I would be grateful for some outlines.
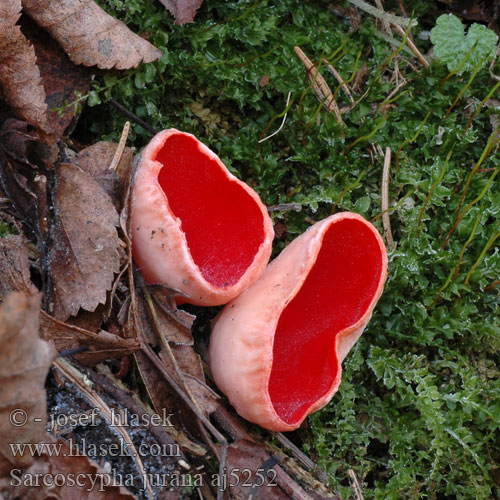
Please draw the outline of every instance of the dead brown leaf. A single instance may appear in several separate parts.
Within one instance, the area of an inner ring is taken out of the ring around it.
[[[120,210],[122,194],[119,189],[120,180],[116,172],[129,171],[129,166],[132,160],[134,149],[126,147],[119,163],[116,171],[109,168],[114,155],[118,146],[116,143],[101,141],[82,150],[76,158],[71,163],[76,164],[100,184],[113,201],[117,210]]]
[[[18,467],[26,467],[32,463],[32,457],[24,452],[14,457],[8,443],[39,443],[45,434],[46,416],[46,398],[44,384],[48,370],[56,354],[56,350],[50,344],[39,338],[39,316],[40,294],[29,297],[17,292],[9,295],[0,307],[0,477],[13,466]]]
[[[8,235],[0,238],[0,303],[2,303],[9,293],[16,291],[30,296],[36,294],[38,291],[31,282],[28,261],[28,251],[25,237],[22,235]]]
[[[57,157],[58,149],[50,138],[42,137],[37,130],[28,130],[28,123],[14,119],[6,119],[0,130],[0,182],[4,191],[15,210],[19,219],[31,229],[34,234],[38,234],[38,206],[33,180],[39,171],[40,166],[49,168]]]
[[[49,131],[47,120],[47,106],[45,102],[45,92],[41,82],[39,70],[36,64],[36,58],[34,50],[21,32],[20,27],[16,25],[21,13],[21,0],[13,0],[0,3],[0,82],[5,96],[14,112],[20,117],[43,130]]]
[[[191,327],[195,317],[185,311],[180,310],[176,308],[175,304],[171,303],[168,297],[168,291],[166,294],[161,290],[152,290],[150,295],[154,298],[155,315],[160,329],[167,340],[176,344],[192,346],[194,342],[191,331]],[[142,298],[137,297],[137,312],[141,319],[142,326],[145,336],[152,343],[156,343],[154,330],[152,321],[145,302]]]
[[[175,24],[182,25],[188,23],[192,23],[195,15],[202,3],[202,0],[160,0],[163,5],[168,9],[175,18]]]
[[[40,325],[43,339],[52,340],[59,351],[63,351],[75,349],[82,346],[89,346],[89,350],[75,356],[80,362],[86,365],[93,366],[106,359],[128,355],[133,353],[140,348],[139,343],[132,339],[125,339],[101,329],[96,333],[60,321],[41,310],[40,321]]]
[[[69,164],[60,164],[57,169],[55,189],[53,195],[55,217],[50,229],[51,244],[48,254],[48,263],[52,284],[49,308],[56,318],[64,321],[71,315],[76,315],[80,307],[91,312],[101,303],[106,303],[106,292],[112,287],[114,275],[119,271],[120,257],[118,250],[120,243],[117,232],[118,215],[109,197],[97,182],[77,166]]]
[[[54,39],[58,41],[74,63],[89,66],[97,66],[102,69],[127,69],[135,67],[142,62],[151,62],[160,58],[162,53],[147,41],[129,30],[125,24],[109,15],[91,0],[53,0],[49,2],[43,2],[39,0],[23,0],[23,9],[38,25],[47,30]]]
[[[67,105],[60,113],[53,108],[62,108],[67,104],[77,101],[77,92],[84,96],[87,92],[89,83],[92,77],[91,70],[73,64],[57,42],[50,37],[48,33],[39,27],[25,14],[21,19],[22,32],[33,45],[36,56],[36,64],[39,69],[41,79],[46,96],[45,101],[48,107],[47,114],[48,119],[54,133],[59,137],[63,135],[69,136],[76,125],[79,115],[75,113],[75,106]]]
[[[31,167],[26,157],[28,147],[28,143],[36,139],[27,132],[27,123],[12,119],[5,122],[0,132],[0,180],[3,190],[9,199],[20,219],[24,218],[32,223],[36,220],[36,197],[33,191],[29,185],[28,178],[32,177]]]

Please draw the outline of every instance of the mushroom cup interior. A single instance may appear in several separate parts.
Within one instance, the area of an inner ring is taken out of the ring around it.
[[[326,231],[317,258],[299,291],[282,312],[276,328],[273,349],[273,362],[268,388],[270,397],[276,413],[285,422],[292,425],[300,421],[312,404],[329,392],[341,367],[337,355],[335,337],[342,331],[358,322],[369,308],[379,285],[383,262],[382,250],[372,230],[359,220],[346,218],[332,224]]]
[[[239,280],[253,261],[265,237],[263,215],[255,199],[239,184],[233,179],[228,178],[221,164],[202,149],[196,139],[188,135],[178,133],[170,135],[153,159],[163,165],[158,176],[159,185],[167,197],[170,209],[174,215],[180,219],[191,255],[205,280],[214,286],[221,288],[233,285]]]

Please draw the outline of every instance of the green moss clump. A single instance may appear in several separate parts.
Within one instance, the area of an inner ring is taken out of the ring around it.
[[[390,251],[388,284],[366,331],[345,362],[343,382],[332,403],[309,419],[310,429],[299,434],[305,450],[330,474],[331,485],[345,498],[352,496],[346,469],[353,468],[361,482],[365,498],[491,498],[499,496],[500,361],[500,253],[498,249],[500,225],[499,161],[496,143],[489,141],[498,110],[479,105],[494,86],[486,67],[465,75],[449,75],[446,66],[435,59],[425,71],[398,39],[392,44],[378,32],[373,19],[365,16],[357,31],[320,1],[205,1],[193,24],[178,27],[159,2],[106,0],[103,6],[164,51],[160,61],[123,74],[104,77],[91,96],[95,105],[84,113],[81,129],[90,130],[96,139],[117,139],[125,119],[106,102],[112,96],[157,129],[173,127],[197,134],[238,176],[256,188],[266,204],[300,202],[304,210],[274,215],[288,227],[288,240],[331,212],[332,208],[357,212],[381,227],[381,183],[383,160],[378,148],[391,147],[390,219],[396,247]],[[298,45],[318,65],[342,108],[352,104],[326,67],[329,62],[352,87],[356,106],[343,115],[343,127],[319,102],[293,49]],[[131,141],[139,148],[151,138],[145,130],[133,123]],[[292,99],[282,131],[259,145],[259,139],[279,128],[289,91]],[[415,17],[425,19],[426,3],[420,2]],[[424,53],[431,43],[417,40]]]

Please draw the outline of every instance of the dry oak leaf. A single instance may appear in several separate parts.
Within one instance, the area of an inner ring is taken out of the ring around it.
[[[113,285],[114,274],[119,271],[120,257],[118,250],[120,243],[116,227],[119,222],[118,215],[111,200],[98,183],[77,166],[69,164],[59,164],[56,173],[55,189],[53,195],[55,216],[50,229],[50,247],[48,253],[48,263],[52,284],[49,304],[49,308],[56,318],[63,321],[77,313],[80,308],[91,312],[101,303],[106,303],[106,293]]]
[[[36,65],[36,58],[34,50],[22,33],[16,23],[20,16],[21,6],[21,0],[0,0],[0,83],[5,97],[16,114],[41,129],[49,132],[50,128],[47,123],[47,105],[45,101],[45,91],[41,81],[39,69]]]
[[[49,368],[57,353],[53,346],[39,338],[39,320],[40,294],[29,297],[21,293],[15,292],[9,295],[0,307],[0,477],[14,467],[26,467],[32,463],[33,457],[28,454],[19,454],[14,457],[8,443],[39,443],[45,435],[46,415],[46,398],[44,383]],[[18,426],[12,424],[23,422],[26,417],[26,424]]]
[[[163,5],[168,9],[175,18],[175,23],[179,25],[193,22],[194,17],[198,8],[202,5],[202,0],[160,0]]]
[[[125,24],[109,15],[91,0],[22,0],[23,10],[40,26],[47,30],[53,38],[57,40],[74,63],[89,66],[97,66],[102,69],[127,69],[135,67],[142,62],[148,63],[161,58],[162,52],[145,40],[128,29]]]

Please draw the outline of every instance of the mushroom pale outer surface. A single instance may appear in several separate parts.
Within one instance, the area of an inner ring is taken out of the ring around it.
[[[259,277],[265,268],[271,254],[274,234],[271,220],[257,193],[229,172],[217,155],[190,134],[173,129],[159,132],[142,152],[134,178],[132,196],[131,225],[134,260],[148,283],[160,283],[180,292],[176,297],[177,304],[186,302],[204,306],[224,304],[238,295]]]
[[[362,333],[382,292],[387,273],[387,253],[380,234],[369,222],[357,214],[346,212],[331,216],[315,224],[286,247],[255,283],[223,309],[214,322],[210,344],[210,364],[215,382],[241,416],[270,430],[287,431],[296,429],[308,415],[326,405],[338,389],[341,379],[341,362]]]

